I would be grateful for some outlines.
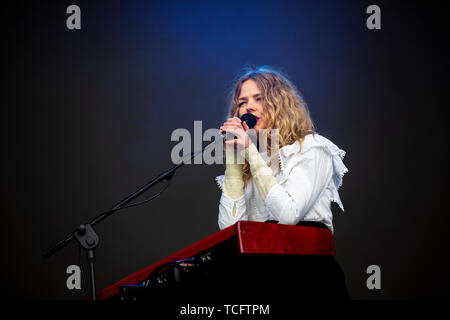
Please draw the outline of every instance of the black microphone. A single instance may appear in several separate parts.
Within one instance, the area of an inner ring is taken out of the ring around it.
[[[241,119],[241,122],[243,122],[245,121],[248,127],[251,129],[256,125],[256,118],[253,114],[249,113],[245,113],[240,119]]]
[[[240,117],[241,122],[246,122],[246,123],[250,130],[251,129],[256,125],[256,118],[253,114],[249,113],[246,113]],[[222,132],[222,137],[225,141],[227,137],[227,133],[225,132],[223,134]]]

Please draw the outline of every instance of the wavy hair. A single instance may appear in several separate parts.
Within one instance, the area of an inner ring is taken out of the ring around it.
[[[235,79],[231,92],[230,117],[238,117],[239,109],[239,104],[238,100],[243,82],[253,79],[263,94],[263,105],[267,116],[266,139],[267,154],[270,155],[271,162],[276,160],[279,167],[280,165],[278,158],[278,148],[294,143],[296,141],[302,142],[307,134],[311,131],[315,132],[315,126],[312,120],[306,103],[297,89],[285,74],[269,66],[262,66],[258,67],[250,66],[245,66]],[[271,129],[278,129],[278,144],[276,152],[272,152],[271,147]],[[246,160],[243,167],[243,177],[245,186],[250,179],[251,175],[249,163]]]

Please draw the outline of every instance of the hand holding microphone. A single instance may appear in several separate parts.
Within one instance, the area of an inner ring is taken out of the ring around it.
[[[250,139],[246,132],[250,129],[254,127],[256,123],[256,117],[250,113],[246,113],[240,118],[236,117],[228,119],[220,128],[220,130],[223,135],[229,132],[237,137],[232,140],[228,140],[224,139],[225,148],[236,148],[243,149],[248,147],[250,143]]]

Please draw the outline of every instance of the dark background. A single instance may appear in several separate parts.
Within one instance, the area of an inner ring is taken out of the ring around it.
[[[344,162],[349,169],[340,192],[345,209],[344,214],[333,204],[337,259],[344,271],[351,296],[356,299],[447,298],[449,290],[446,189],[447,166],[444,111],[447,107],[447,56],[443,15],[438,4],[391,1],[78,1],[18,2],[2,11],[3,73],[2,143],[1,260],[0,285],[2,298],[49,299],[80,299],[88,294],[88,278],[83,278],[83,290],[70,292],[66,287],[66,266],[79,263],[77,245],[73,243],[46,261],[40,256],[41,252],[66,236],[74,227],[107,209],[170,166],[171,134],[175,128],[186,128],[193,133],[193,120],[203,120],[203,129],[216,128],[223,122],[228,106],[227,95],[233,79],[244,64],[275,66],[286,72],[303,94],[319,132],[347,152]],[[97,251],[97,287],[101,289],[218,231],[217,218],[220,192],[213,179],[224,171],[223,165],[189,165],[178,171],[169,188],[159,198],[143,206],[124,210],[95,227],[102,241]],[[372,4],[380,5],[382,30],[366,29],[366,8]],[[381,267],[381,290],[368,290],[366,268],[373,263]],[[72,3],[81,7],[81,30],[68,30],[66,9]]]

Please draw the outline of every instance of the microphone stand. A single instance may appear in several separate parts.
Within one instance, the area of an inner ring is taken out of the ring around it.
[[[130,195],[118,203],[109,210],[97,216],[88,223],[79,225],[74,232],[51,248],[43,252],[42,254],[44,258],[48,258],[60,250],[67,245],[74,239],[79,243],[82,249],[86,251],[88,263],[89,263],[90,277],[92,300],[96,300],[95,264],[95,250],[99,244],[99,238],[93,227],[108,217],[113,213],[128,206],[126,205],[143,193],[155,185],[164,180],[170,181],[176,171],[185,164],[183,160],[182,162],[165,171]],[[215,144],[218,142],[223,142],[223,138],[220,138],[202,148],[202,150],[196,153],[191,153],[190,160],[192,160],[197,154],[202,153],[207,147]],[[141,204],[148,201],[143,201]]]

